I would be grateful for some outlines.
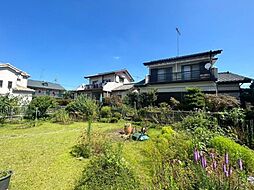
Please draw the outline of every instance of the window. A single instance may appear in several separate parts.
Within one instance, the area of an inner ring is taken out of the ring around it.
[[[120,83],[124,83],[124,78],[123,77],[119,77],[119,81]]]
[[[158,69],[158,81],[160,82],[165,81],[166,75],[166,70],[164,69]]]
[[[8,81],[8,88],[11,89],[12,87],[12,81]]]
[[[21,79],[19,78],[17,78],[17,81],[21,81]]]
[[[111,82],[111,79],[105,79],[101,82],[104,83]]]
[[[43,82],[42,85],[44,86],[48,86],[48,83],[47,82]]]
[[[3,84],[3,80],[0,80],[0,88],[2,88]]]
[[[183,80],[192,80],[199,79],[200,75],[200,66],[197,64],[193,65],[186,65],[182,66],[183,76]]]
[[[94,84],[98,83],[98,80],[94,80],[96,81],[92,81],[92,84]]]

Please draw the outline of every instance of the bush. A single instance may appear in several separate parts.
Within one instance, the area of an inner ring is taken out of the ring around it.
[[[180,128],[181,128],[187,131],[188,132],[192,132],[197,128],[206,128],[212,131],[216,131],[219,130],[218,127],[218,123],[217,119],[208,115],[207,113],[203,112],[197,112],[196,114],[191,116],[186,116],[188,117],[184,118],[180,124]]]
[[[196,114],[192,116],[188,116],[185,118],[183,120],[178,126],[180,129],[184,130],[189,134],[192,136],[192,141],[194,145],[200,149],[206,150],[206,148],[210,146],[210,140],[217,134],[222,134],[223,130],[218,126],[218,123],[216,118],[210,116],[203,112],[197,112]]]
[[[204,109],[205,105],[205,97],[204,93],[202,93],[200,89],[196,88],[187,88],[187,93],[184,98],[184,107],[186,110],[203,109]]]
[[[101,118],[110,118],[112,116],[111,107],[107,106],[103,106],[101,109],[100,114]]]
[[[229,110],[233,108],[239,107],[240,105],[240,103],[235,97],[227,95],[220,95],[210,94],[206,94],[205,97],[205,103],[206,107],[209,111],[216,112],[220,111]]]
[[[75,157],[80,158],[80,157],[84,158],[88,158],[92,156],[97,156],[101,154],[103,150],[103,145],[107,139],[104,135],[97,133],[93,133],[92,136],[93,138],[90,139],[85,132],[87,131],[83,132],[81,136],[80,136],[76,145],[72,147],[72,149],[70,153]]]
[[[83,95],[79,95],[74,101],[67,105],[66,110],[67,111],[71,114],[79,118],[90,121],[94,120],[96,118],[98,110],[98,106],[95,100],[90,99]]]
[[[85,168],[81,177],[81,178],[75,188],[76,190],[95,189],[93,190],[116,189],[122,190],[129,189],[139,189],[139,182],[137,181],[133,171],[132,171],[127,163],[122,156],[122,146],[119,145],[116,149],[111,145],[106,145],[105,150],[104,148],[103,154],[98,157],[91,160],[88,167]]]
[[[5,121],[7,117],[10,113],[11,111],[15,111],[15,110],[18,105],[18,101],[19,101],[17,97],[11,97],[10,95],[2,96],[0,94],[0,124],[3,124]]]
[[[70,124],[71,120],[71,119],[68,112],[66,110],[62,109],[59,110],[55,112],[57,113],[54,113],[53,120],[55,122],[63,124]]]
[[[47,117],[47,111],[51,108],[55,108],[57,106],[56,99],[52,97],[48,96],[39,96],[32,99],[32,100],[28,106],[27,113],[26,111],[26,116],[31,119],[35,119],[37,114],[37,118]]]
[[[117,118],[119,121],[122,117],[122,114],[118,112],[114,112],[113,115],[113,117]]]
[[[242,146],[238,144],[232,140],[228,138],[221,136],[215,136],[211,141],[212,146],[222,154],[226,153],[227,151],[229,155],[233,161],[234,162],[238,162],[236,161],[240,158],[242,159],[247,170],[251,172],[254,172],[254,152],[250,149]]]
[[[118,96],[113,95],[109,97],[105,97],[103,101],[103,105],[106,105],[114,107],[121,107],[123,104],[122,99]]]
[[[190,189],[192,182],[191,176],[193,171],[187,167],[189,162],[191,163],[190,157],[192,150],[192,146],[190,138],[183,133],[178,133],[174,132],[171,128],[163,128],[163,134],[160,135],[156,141],[149,144],[147,148],[147,155],[149,163],[149,167],[151,167],[152,175],[153,189]]]
[[[134,92],[130,92],[125,96],[124,100],[125,104],[126,104],[131,107],[136,108],[141,108],[151,106],[153,106],[157,100],[157,90],[154,90],[154,89],[147,92],[140,93]]]
[[[109,118],[100,118],[99,121],[103,123],[109,123],[111,119]]]
[[[118,122],[118,118],[114,117],[113,116],[110,120],[110,123],[117,123]]]

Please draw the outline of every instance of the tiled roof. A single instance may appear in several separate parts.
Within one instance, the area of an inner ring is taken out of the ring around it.
[[[218,74],[218,81],[216,82],[221,83],[227,83],[234,82],[245,83],[249,83],[254,79],[251,79],[251,78],[240,75],[234,73],[228,72],[221,72],[219,73]]]
[[[128,90],[134,87],[134,84],[132,83],[128,84],[125,84],[114,89],[111,91],[123,91]]]
[[[134,84],[135,87],[136,85],[136,87],[145,85],[145,79],[142,80]]]
[[[27,86],[31,88],[38,88],[49,89],[60,90],[64,90],[66,89],[59,84],[50,82],[43,81],[33,80],[28,80],[28,84]]]
[[[145,66],[152,65],[160,63],[170,62],[175,61],[179,61],[181,60],[193,58],[207,56],[211,56],[212,59],[215,55],[216,55],[221,53],[222,51],[223,50],[218,50],[212,51],[212,50],[210,51],[199,53],[187,55],[174,57],[163,59],[156,60],[143,63]]]
[[[13,90],[16,91],[31,92],[34,92],[34,90],[29,88],[17,85]]]
[[[127,69],[120,69],[122,70],[111,71],[107,72],[99,73],[92,75],[86,76],[83,78],[88,78],[97,77],[105,75],[115,74],[119,73],[124,72],[128,75],[131,81],[134,81],[133,77],[131,75],[128,71]]]
[[[29,77],[31,76],[27,73],[15,67],[9,63],[0,63],[0,68],[8,68],[16,72],[17,73],[18,73],[23,76]]]

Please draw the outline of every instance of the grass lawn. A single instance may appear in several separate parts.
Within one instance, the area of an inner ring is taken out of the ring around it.
[[[21,190],[34,189],[38,190],[55,189],[53,190],[73,189],[75,183],[79,178],[88,160],[80,160],[73,158],[70,154],[71,147],[76,144],[78,138],[83,130],[87,127],[87,123],[75,123],[68,125],[62,125],[45,122],[43,124],[32,128],[22,129],[17,125],[11,125],[0,127],[0,170],[11,169],[15,172],[11,181],[11,190]],[[144,184],[149,183],[150,175],[145,158],[142,151],[148,142],[133,142],[125,141],[124,152],[124,156],[144,180]],[[122,129],[123,123],[114,124],[94,123],[93,126],[93,130],[103,133],[110,133],[114,131]],[[159,132],[155,130],[151,130],[151,136],[154,136]]]

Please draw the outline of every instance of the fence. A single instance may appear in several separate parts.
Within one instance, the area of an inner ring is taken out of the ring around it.
[[[0,121],[2,117],[3,118],[10,120],[14,120],[23,119],[26,115],[28,107],[29,106],[16,106],[18,107],[7,108],[3,110],[0,110]],[[55,113],[55,111],[59,108],[52,108],[47,111],[47,115],[50,115]],[[39,111],[37,108],[36,110],[36,115],[40,114],[39,113]]]

